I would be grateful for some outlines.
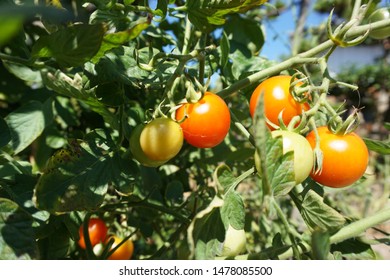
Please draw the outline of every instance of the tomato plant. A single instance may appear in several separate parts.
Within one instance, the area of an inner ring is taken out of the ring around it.
[[[363,140],[355,133],[350,133],[343,135],[338,135],[329,131],[328,127],[318,127],[319,147],[323,154],[322,169],[318,172],[313,172],[311,175],[314,180],[326,186],[336,188],[340,188],[348,186],[354,183],[363,176],[367,168],[369,156],[368,150]],[[316,144],[316,139],[315,134],[312,130],[307,136],[307,139],[312,147],[315,148]]]
[[[264,113],[266,118],[273,124],[279,126],[279,115],[282,113],[284,123],[288,125],[292,118],[299,115],[304,111],[309,109],[309,105],[306,103],[298,103],[293,97],[290,92],[291,76],[284,75],[279,75],[266,79],[258,85],[251,95],[249,107],[251,116],[253,117],[255,113],[258,99],[262,94],[264,97]],[[272,129],[272,126],[268,126]]]
[[[178,154],[183,144],[183,133],[180,125],[171,119],[165,117],[161,117],[153,120],[144,127],[140,135],[140,146],[144,154],[150,159],[156,161],[166,161],[172,158]]]
[[[92,246],[92,247],[99,243],[103,243],[106,240],[108,229],[105,223],[102,219],[98,218],[90,218],[88,224],[88,231],[90,242]],[[78,243],[81,248],[86,249],[85,237],[84,234],[83,225],[81,225],[79,229],[79,237]]]
[[[294,167],[295,183],[298,184],[302,183],[310,174],[312,170],[314,160],[313,151],[308,141],[301,135],[294,132],[279,130],[275,130],[271,133],[273,138],[278,137],[282,137],[283,143],[283,152],[284,154],[291,151],[294,153],[294,157],[293,162]],[[260,159],[257,152],[255,154],[255,160],[256,168],[260,173],[261,167]]]
[[[371,23],[386,19],[390,19],[390,8],[382,8],[373,12],[368,19]],[[384,27],[376,30],[372,30],[369,34],[369,36],[375,39],[385,39],[389,37],[390,37],[390,26],[386,27]]]
[[[111,246],[111,250],[114,250],[109,256],[107,259],[110,260],[127,260],[131,259],[132,256],[134,251],[134,245],[132,240],[128,239],[118,247],[117,246],[124,240],[119,237],[115,235],[113,235],[108,238],[107,242],[112,239],[114,240]]]
[[[202,98],[197,102],[193,104],[186,103],[178,109],[176,113],[176,119],[179,120],[185,119],[181,124],[183,131],[185,140],[193,146],[200,148],[212,148],[219,144],[223,141],[230,129],[230,112],[224,100],[215,94],[207,91]]]
[[[143,151],[140,144],[140,136],[145,126],[146,125],[140,124],[135,127],[131,134],[130,139],[130,149],[134,158],[141,164],[145,166],[152,167],[156,167],[160,166],[166,162],[167,161],[159,161],[153,160],[147,157]]]
[[[351,55],[356,51],[351,45],[384,48],[387,41],[366,40],[369,33],[374,34],[389,25],[390,19],[368,19],[379,1],[371,1],[370,7],[359,5],[368,1],[355,1],[353,6],[335,0],[333,13],[326,0],[294,1],[287,7],[276,5],[277,12],[282,13],[297,5],[297,31],[291,33],[291,55],[273,60],[267,57],[269,38],[263,35],[264,23],[278,18],[265,0],[107,1],[51,1],[6,0],[0,6],[0,259],[54,259],[95,260],[108,258],[111,247],[106,238],[108,226],[116,245],[126,234],[132,241],[125,241],[110,258],[117,259],[132,259],[135,245],[137,259],[329,259],[377,258],[379,250],[371,244],[386,246],[389,236],[376,236],[389,230],[384,222],[390,219],[388,204],[390,164],[388,134],[390,127],[385,105],[390,87],[388,80],[388,59],[380,57],[382,68],[375,61],[364,73],[357,69],[343,76],[334,62],[341,46]],[[326,24],[308,27],[304,22],[308,11],[318,6],[329,16]],[[351,149],[329,153],[333,146],[326,146],[329,137]],[[321,163],[320,149],[323,153],[321,173],[312,174],[313,162]],[[323,133],[323,126],[328,126],[339,134]],[[369,171],[362,177],[369,156]],[[320,181],[321,175],[334,181]],[[317,130],[320,134],[317,140],[312,137]],[[353,183],[354,188],[338,188]],[[370,153],[364,147],[359,137],[363,139]]]

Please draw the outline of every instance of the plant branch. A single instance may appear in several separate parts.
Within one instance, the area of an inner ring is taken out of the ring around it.
[[[390,208],[380,211],[373,215],[352,223],[344,227],[332,236],[330,238],[330,244],[338,243],[343,241],[347,239],[356,237],[362,234],[366,230],[376,225],[390,220]],[[278,257],[281,259],[288,259],[292,257],[294,253],[292,249],[290,249]],[[311,246],[307,245],[305,251],[307,252],[311,250]]]
[[[326,51],[336,45],[332,40],[328,40],[309,50],[299,54],[286,60],[282,62],[260,71],[240,80],[226,88],[216,93],[223,98],[225,98],[231,94],[232,94],[267,77],[275,75],[279,73],[283,70],[292,68],[303,64],[316,62],[318,60],[317,55]],[[387,19],[368,24],[352,27],[346,34],[346,38],[350,38],[358,36],[365,34],[369,30],[374,30],[382,28],[390,25],[390,19]]]

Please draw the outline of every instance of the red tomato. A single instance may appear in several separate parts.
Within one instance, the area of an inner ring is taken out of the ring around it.
[[[304,111],[309,110],[309,105],[306,103],[300,103],[296,101],[290,93],[289,89],[292,76],[275,76],[265,80],[257,86],[250,99],[250,113],[253,118],[254,116],[258,99],[262,92],[264,95],[264,109],[265,117],[272,123],[279,126],[278,116],[282,111],[283,121],[287,126],[294,116],[300,115]],[[268,127],[272,130],[275,129],[270,126]]]
[[[132,241],[133,240],[128,239],[119,247],[115,249],[115,250],[108,258],[108,260],[128,260],[132,257],[134,249],[134,245]],[[108,242],[111,238],[112,240],[113,237],[114,241],[111,247],[111,250],[115,248],[121,241],[122,243],[122,239],[117,236],[113,235],[106,241]]]
[[[104,221],[99,218],[93,218],[89,219],[88,227],[88,231],[89,237],[92,247],[101,242],[104,242],[106,238],[108,229]],[[83,230],[83,225],[81,225],[79,229],[79,234],[80,238],[78,242],[79,246],[84,249],[86,249],[86,247]]]
[[[318,131],[320,139],[320,148],[323,153],[323,159],[322,172],[317,174],[312,173],[311,176],[315,181],[326,186],[336,188],[340,188],[348,186],[360,179],[365,172],[368,164],[369,156],[368,150],[363,140],[355,133],[351,133],[344,135],[337,135],[333,133],[325,126],[318,128]],[[315,132],[311,131],[306,138],[314,149],[316,142]]]
[[[226,136],[230,128],[230,112],[228,107],[223,99],[217,95],[210,92],[206,92],[200,101],[194,104],[186,104],[180,107],[176,112],[176,120],[182,120],[186,114],[187,118],[180,124],[183,130],[185,140],[193,146],[200,148],[211,148],[216,146],[222,142]]]

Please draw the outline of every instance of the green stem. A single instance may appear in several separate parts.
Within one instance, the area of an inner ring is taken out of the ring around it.
[[[244,180],[253,174],[254,174],[255,170],[254,166],[246,171],[238,177],[235,180],[225,193],[225,197],[230,191],[232,191]]]
[[[299,260],[300,258],[300,254],[299,250],[298,245],[296,242],[294,235],[291,231],[290,228],[291,226],[288,221],[282,210],[277,203],[273,197],[272,199],[272,204],[274,208],[275,206],[276,211],[284,226],[288,233],[289,238],[292,246],[293,256],[294,254],[295,258]]]
[[[312,63],[318,60],[315,56],[335,46],[335,44],[332,40],[328,40],[305,52],[301,53],[282,62],[270,67],[253,74],[245,78],[240,80],[228,87],[216,93],[223,98],[225,98],[231,94],[232,94],[269,76],[275,75],[286,69],[290,69],[297,66],[308,63]],[[386,19],[369,24],[352,27],[346,34],[346,38],[359,36],[365,34],[369,29],[374,30],[389,26],[390,24],[390,19]]]
[[[361,6],[361,0],[355,0],[354,6],[353,7],[353,11],[351,17],[351,19],[356,18],[358,16],[359,10]]]
[[[362,234],[366,230],[376,225],[390,220],[390,208],[381,211],[371,216],[358,221],[352,223],[346,226],[330,237],[330,244],[338,243],[343,241],[347,239],[356,237]],[[279,256],[280,259],[287,259],[291,258],[294,254],[293,250],[289,248],[289,250]],[[306,249],[305,252],[309,252],[311,249],[311,245],[305,245]]]
[[[185,30],[183,46],[182,53],[184,55],[188,53],[190,43],[191,35],[191,23],[188,18],[188,15],[186,18]]]
[[[359,220],[348,225],[339,230],[339,231],[330,238],[330,243],[338,243],[343,241],[347,239],[355,237],[359,235],[369,228],[370,228],[376,225],[390,220],[390,208],[378,212],[372,216]]]
[[[244,126],[242,123],[233,112],[231,112],[231,116],[234,122],[234,124],[239,131],[247,138],[254,147],[256,147],[255,141],[253,137],[250,133]]]

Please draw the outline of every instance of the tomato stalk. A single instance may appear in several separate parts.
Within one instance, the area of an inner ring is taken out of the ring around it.
[[[390,220],[390,208],[380,211],[373,215],[354,222],[346,226],[341,229],[336,233],[330,237],[330,244],[335,244],[351,238],[355,238],[362,234],[366,230],[374,226]],[[294,253],[292,249],[290,249],[278,257],[281,259],[288,259],[294,256]],[[301,249],[302,253],[310,252],[311,248],[312,247],[308,244],[305,245],[305,250]]]
[[[297,243],[294,236],[291,231],[291,227],[284,213],[277,203],[273,197],[271,197],[271,204],[275,209],[278,215],[288,234],[289,239],[292,246],[292,249],[294,257],[298,260],[301,259],[300,254]]]
[[[257,83],[261,80],[267,77],[273,76],[281,72],[286,69],[293,68],[302,65],[310,63],[317,63],[320,58],[314,57],[317,55],[333,48],[337,47],[337,44],[330,39],[309,50],[301,53],[286,60],[253,74],[246,77],[238,81],[224,89],[218,92],[217,94],[224,98],[246,87]],[[390,19],[385,19],[387,20],[382,20],[369,24],[362,25],[358,26],[352,26],[346,31],[344,35],[344,39],[355,38],[359,36],[365,35],[369,30],[376,30],[390,25]],[[329,56],[331,52],[326,55]]]
[[[316,143],[315,142],[315,147],[313,150],[314,155],[313,170],[315,174],[317,174],[321,173],[322,169],[323,157],[323,153],[321,149],[320,148],[320,138],[315,122],[316,121],[312,118],[309,122],[315,135]]]

